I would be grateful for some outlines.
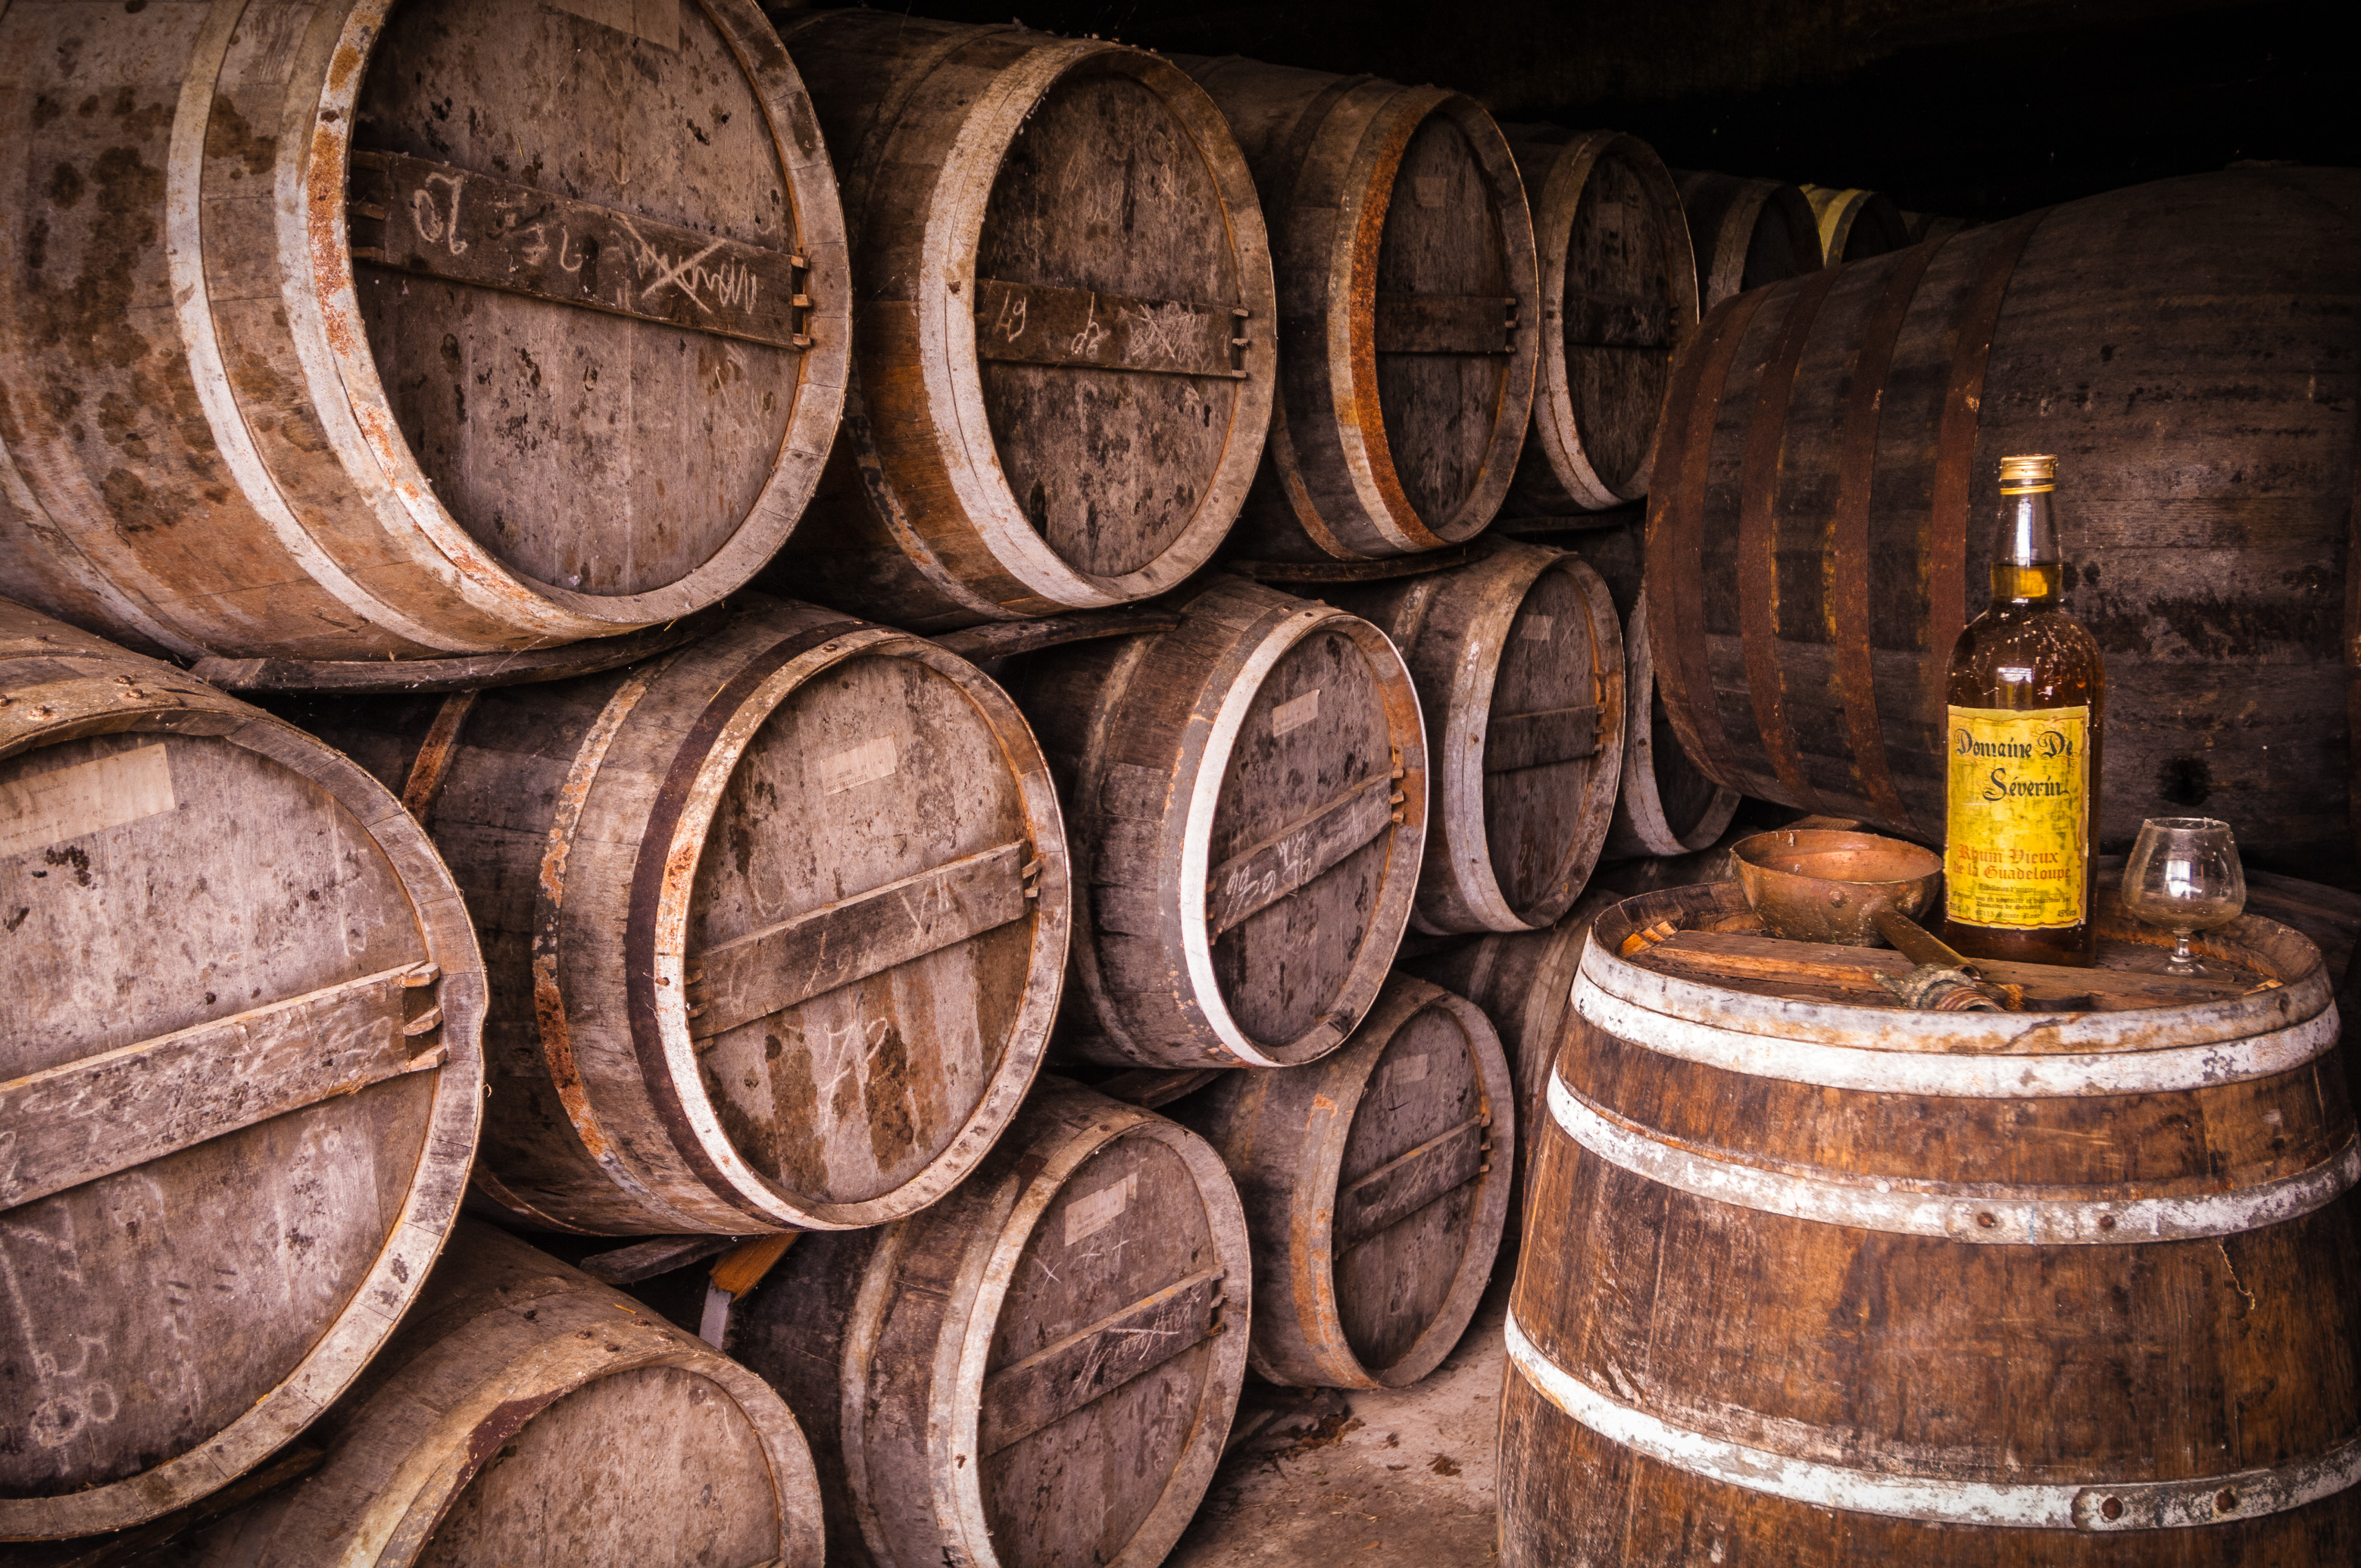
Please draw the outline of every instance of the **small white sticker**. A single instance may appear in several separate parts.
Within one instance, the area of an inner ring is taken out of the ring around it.
[[[1426,1054],[1389,1062],[1384,1071],[1385,1087],[1392,1089],[1422,1081],[1427,1078],[1430,1059]]]
[[[1282,737],[1315,719],[1319,714],[1321,688],[1316,688],[1279,705],[1272,710],[1271,731],[1274,738]]]
[[[1598,227],[1613,232],[1620,232],[1624,223],[1624,209],[1622,203],[1616,202],[1599,202],[1596,207]]]
[[[815,767],[823,795],[832,795],[894,774],[899,762],[895,740],[889,736],[880,736],[853,747],[820,756]]]
[[[1444,207],[1448,194],[1449,181],[1445,176],[1416,176],[1413,181],[1415,199],[1419,207],[1431,209]]]
[[[1546,615],[1532,615],[1524,618],[1521,624],[1519,634],[1521,640],[1545,643],[1552,640],[1554,630],[1554,618]]]
[[[1064,1243],[1070,1246],[1104,1228],[1126,1211],[1129,1202],[1137,1193],[1139,1175],[1135,1171],[1110,1186],[1078,1198],[1068,1206],[1065,1216]]]
[[[551,8],[576,15],[672,50],[679,49],[679,0],[544,0]]]
[[[165,746],[154,744],[32,776],[0,782],[0,857],[8,857],[172,811],[177,807]]]

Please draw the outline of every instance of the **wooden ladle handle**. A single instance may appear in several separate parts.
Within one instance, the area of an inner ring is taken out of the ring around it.
[[[1881,904],[1872,909],[1869,916],[1885,940],[1915,964],[1954,969],[1981,979],[1981,970],[1890,904]]]

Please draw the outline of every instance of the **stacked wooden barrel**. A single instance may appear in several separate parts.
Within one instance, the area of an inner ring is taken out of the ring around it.
[[[815,515],[767,581],[777,592],[839,604],[914,630],[929,630],[1133,600],[1171,588],[1203,564],[1231,528],[1262,452],[1276,385],[1272,265],[1251,174],[1220,115],[1198,86],[1158,56],[1101,41],[920,20],[889,12],[802,11],[780,18],[844,181],[859,298],[856,383]]]
[[[1719,173],[1675,171],[1691,232],[1702,308],[1710,310],[1733,294],[1820,269],[1823,260],[1817,217],[1801,190],[1791,184]]]
[[[1499,511],[1518,461],[1532,405],[1542,323],[1533,230],[1515,159],[1498,126],[1474,100],[1444,90],[1278,67],[1240,59],[1175,56],[1219,105],[1246,152],[1263,199],[1279,281],[1280,387],[1267,457],[1238,531],[1240,546],[1257,557],[1357,560],[1415,553],[1469,539]]]
[[[326,746],[176,670],[0,599],[0,1277],[6,1288],[5,1440],[0,1442],[0,1540],[85,1535],[137,1523],[216,1492],[292,1438],[355,1378],[418,1296],[460,1205],[483,1107],[484,970],[458,891],[420,827],[376,781]]]
[[[0,54],[22,67],[8,99],[8,267],[0,272],[0,380],[12,389],[0,494],[0,584],[70,620],[170,653],[373,660],[522,648],[612,634],[690,613],[742,586],[778,549],[813,488],[842,403],[852,313],[837,188],[797,72],[752,0],[684,5],[653,35],[606,26],[583,8],[415,0],[392,7],[339,0],[319,14],[238,7],[11,8],[0,20]]]
[[[2060,453],[2057,516],[2070,576],[2066,604],[2093,631],[2109,661],[2110,709],[2100,842],[2126,848],[2141,818],[2201,811],[2233,822],[2254,862],[2312,877],[2353,865],[2345,634],[2356,441],[2346,399],[2361,395],[2361,343],[2349,301],[2361,291],[2361,256],[2348,241],[2361,174],[2286,167],[2196,176],[2114,192],[1741,296],[1719,306],[1675,369],[1651,508],[1648,605],[1656,683],[1687,751],[1721,785],[1802,807],[1938,834],[1942,821],[1941,676],[1956,633],[1984,598],[2000,453]]]
[[[1812,208],[1826,263],[1831,266],[1861,260],[1897,250],[1916,241],[1907,218],[1891,199],[1874,191],[1806,184],[1800,188]]]

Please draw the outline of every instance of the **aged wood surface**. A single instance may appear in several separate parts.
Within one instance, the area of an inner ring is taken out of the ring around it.
[[[1013,687],[1058,772],[1074,848],[1077,915],[1066,1029],[1078,1054],[1106,1063],[1196,1069],[1307,1061],[1335,1048],[1374,1001],[1409,917],[1427,825],[1427,760],[1411,678],[1393,643],[1365,620],[1235,578],[1220,577],[1184,605],[1182,625],[1170,632],[1049,651],[1029,658]]]
[[[1543,1130],[1511,1318],[1501,1465],[1502,1561],[1809,1565],[1889,1560],[1965,1564],[2319,1564],[2349,1561],[2360,1525],[2350,1445],[2361,1425],[2353,1201],[2355,1122],[2332,1026],[2271,1071],[2257,1056],[2266,1040],[2333,1022],[2318,951],[2290,929],[2251,917],[2214,934],[2216,951],[2282,982],[2233,1002],[2058,1016],[1943,1014],[1784,999],[1773,989],[1678,982],[1616,955],[1627,936],[1659,920],[1701,928],[1744,909],[1728,885],[1649,894],[1609,910],[1595,926]],[[1840,1044],[1885,1077],[1982,1085],[1937,1093],[1839,1087],[1798,1041]],[[2081,1082],[2047,1079],[2060,1061],[2030,1035],[2091,1053]],[[1633,995],[1649,998],[1648,1040],[1603,1022]],[[2157,953],[2153,934],[2116,927],[2114,963]]]
[[[1169,1552],[1212,1479],[1245,1375],[1252,1265],[1237,1195],[1213,1150],[1170,1121],[1049,1079],[976,1176],[936,1207],[878,1231],[807,1238],[736,1312],[730,1351],[780,1388],[811,1437],[828,1508],[829,1562],[861,1568],[933,1568],[949,1560],[990,1568],[1152,1567]]]
[[[1710,310],[1733,294],[1819,269],[1824,265],[1816,216],[1803,191],[1793,185],[1719,173],[1674,171],[1690,228],[1702,310]]]
[[[2115,192],[1734,299],[1716,313],[1677,366],[1651,512],[1648,609],[1660,690],[1689,754],[1724,786],[1806,808],[1932,833],[1943,816],[1941,673],[1959,628],[1984,603],[1998,453],[2064,453],[2057,510],[2071,611],[2092,629],[2111,665],[2100,844],[2125,850],[2143,817],[2199,812],[2235,822],[2249,862],[2336,881],[2353,867],[2343,625],[2361,377],[2361,254],[2346,243],[2361,178],[2331,170],[2268,169],[2191,177]],[[1775,483],[1742,484],[1752,454],[1775,457]]]
[[[1285,559],[1364,559],[1411,554],[1470,539],[1499,511],[1526,433],[1542,327],[1532,225],[1513,158],[1497,126],[1473,100],[1438,89],[1277,67],[1236,58],[1174,57],[1213,96],[1250,160],[1268,220],[1279,283],[1279,403],[1264,463],[1242,520],[1239,543],[1249,554]]]
[[[0,990],[12,999],[0,1016],[0,1540],[84,1535],[132,1525],[203,1498],[262,1462],[333,1400],[386,1340],[431,1266],[462,1198],[483,1104],[484,966],[450,875],[391,794],[329,748],[178,671],[0,599]]]
[[[780,18],[837,159],[857,252],[858,376],[814,513],[765,580],[776,592],[823,599],[923,632],[1126,603],[1175,587],[1203,564],[1231,528],[1262,452],[1276,381],[1272,266],[1251,174],[1217,111],[1196,85],[1159,58],[1108,42],[855,11],[807,11]]]
[[[669,651],[718,630],[732,613],[726,602],[679,619],[637,630],[585,641],[444,659],[363,660],[317,660],[201,658],[192,665],[192,672],[213,685],[233,692],[306,691],[370,693],[444,693],[562,679],[603,672]]]
[[[939,634],[931,639],[939,645],[977,663],[1008,657],[1046,648],[1102,638],[1172,630],[1181,623],[1179,613],[1158,608],[1126,608],[1016,621],[993,622]]]
[[[1514,1086],[1495,1030],[1477,1006],[1422,981],[1398,975],[1346,1047],[1317,1065],[1224,1074],[1202,1091],[1173,1104],[1172,1114],[1213,1143],[1237,1179],[1255,1255],[1252,1370],[1267,1380],[1301,1387],[1402,1387],[1428,1375],[1458,1343],[1488,1284],[1507,1215],[1516,1116]]]
[[[1800,187],[1812,210],[1823,254],[1828,266],[1857,261],[1899,249],[1923,237],[1913,234],[1903,212],[1883,193],[1861,189],[1827,187],[1808,184]]]
[[[1048,769],[1015,705],[973,666],[928,642],[818,609],[758,598],[724,631],[651,663],[577,681],[471,694],[424,820],[467,892],[490,959],[494,1073],[480,1189],[528,1223],[600,1234],[734,1233],[876,1224],[931,1201],[961,1179],[1015,1113],[1042,1058],[1063,974],[1070,909],[1063,827]],[[423,745],[456,697],[317,700],[289,707],[388,779],[414,777]]]
[[[1504,126],[1532,203],[1543,315],[1532,428],[1506,507],[1510,516],[1551,515],[1615,507],[1646,495],[1652,473],[1655,433],[1674,349],[1698,318],[1698,266],[1674,179],[1647,144],[1613,131],[1574,132],[1545,126]]]
[[[388,9],[340,0],[321,12],[288,7],[15,5],[0,20],[0,95],[8,122],[0,318],[0,582],[64,618],[177,656],[349,662],[508,652],[625,632],[695,612],[740,587],[778,549],[817,483],[843,403],[852,310],[836,182],[798,75],[752,0],[690,4],[639,37],[565,8],[417,0]]]
[[[1425,932],[1538,928],[1554,923],[1580,893],[1608,839],[1626,743],[1623,631],[1604,581],[1575,554],[1521,543],[1500,543],[1476,563],[1444,573],[1372,587],[1325,587],[1323,596],[1379,626],[1402,649],[1418,689],[1437,783],[1413,922]]]
[[[464,1222],[415,1313],[386,1353],[311,1434],[328,1453],[317,1472],[209,1529],[168,1559],[187,1568],[312,1568],[333,1562],[386,1568],[568,1568],[589,1563],[711,1563],[730,1568],[820,1568],[824,1533],[813,1461],[792,1413],[762,1379],[617,1292],[489,1225]]]

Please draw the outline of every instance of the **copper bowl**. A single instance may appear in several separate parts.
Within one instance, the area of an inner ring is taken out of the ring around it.
[[[1731,847],[1733,864],[1748,904],[1771,934],[1791,939],[1861,947],[1885,945],[1872,919],[1872,911],[1883,905],[1914,920],[1936,905],[1942,881],[1942,858],[1934,850],[1884,836],[1850,831],[1776,829],[1749,837]]]

